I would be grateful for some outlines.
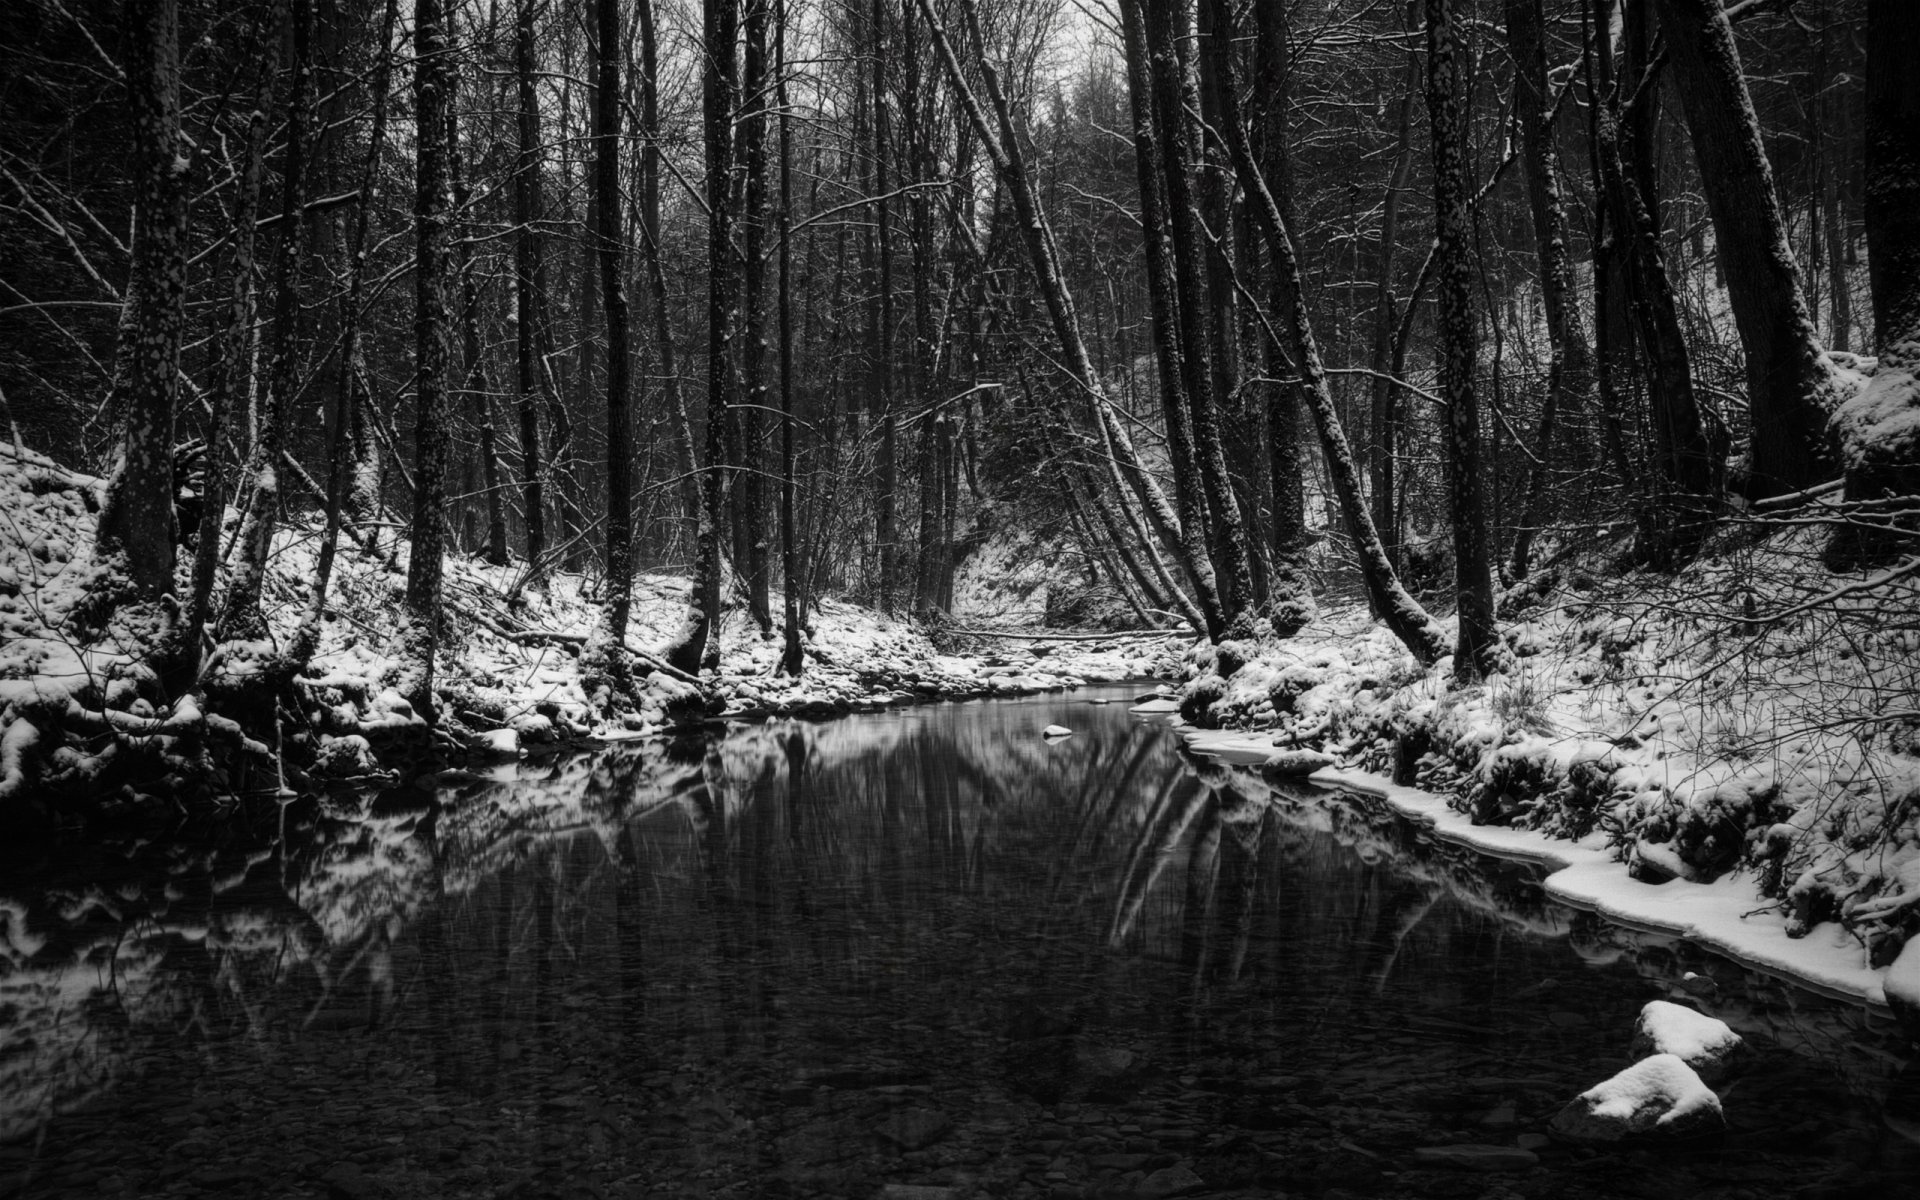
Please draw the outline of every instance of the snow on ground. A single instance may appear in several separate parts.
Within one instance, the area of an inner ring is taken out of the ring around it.
[[[1817,500],[1763,529],[1732,524],[1699,561],[1677,574],[1604,579],[1605,564],[1562,566],[1532,607],[1502,622],[1517,663],[1511,672],[1465,688],[1452,682],[1450,658],[1425,671],[1361,608],[1331,609],[1295,639],[1194,648],[1177,708],[1196,748],[1254,767],[1299,750],[1326,750],[1342,764],[1314,777],[1385,798],[1392,806],[1489,851],[1553,863],[1552,894],[1630,924],[1683,933],[1756,966],[1792,974],[1838,993],[1883,1002],[1885,969],[1920,923],[1920,627],[1920,583],[1911,569],[1836,576],[1819,564],[1825,530]]]
[[[602,579],[592,570],[530,582],[522,565],[496,566],[454,553],[445,564],[442,644],[435,681],[441,704],[473,753],[513,757],[531,747],[585,736],[631,738],[706,719],[796,714],[825,715],[924,699],[1022,694],[1169,672],[1180,645],[1162,636],[1117,636],[1061,641],[972,640],[975,654],[944,654],[917,625],[828,598],[815,611],[801,679],[776,674],[782,642],[754,627],[741,605],[728,605],[720,620],[721,669],[695,684],[636,660],[637,689],[631,697],[609,696],[580,666],[581,653],[599,618]],[[136,738],[128,719],[165,722],[199,713],[196,699],[162,696],[135,640],[111,628],[93,644],[79,644],[73,614],[102,581],[90,554],[103,481],[66,470],[30,451],[0,446],[0,797],[29,786],[38,764],[75,751],[57,735],[62,725],[85,719],[96,734],[112,723]],[[396,691],[407,547],[384,531],[374,551],[343,534],[316,652],[298,682],[318,770],[353,777],[375,771],[382,737],[420,721]],[[261,642],[226,645],[203,681],[209,696],[244,694],[247,676],[276,661],[309,604],[320,540],[321,522],[311,515],[285,523],[275,534],[262,599],[268,634]],[[627,645],[638,652],[658,650],[679,632],[688,606],[689,581],[660,573],[636,576]],[[89,752],[84,760],[54,764],[69,779],[99,776],[105,759]],[[191,554],[181,553],[176,591],[188,595]]]

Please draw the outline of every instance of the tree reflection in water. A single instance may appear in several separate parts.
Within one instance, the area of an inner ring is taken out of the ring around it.
[[[487,1160],[561,1178],[631,1153],[664,1158],[677,1171],[805,1179],[855,1168],[807,1147],[848,1134],[821,1095],[915,1095],[1004,1118],[1036,1103],[1142,1104],[1141,1095],[1198,1093],[1180,1081],[1287,1071],[1328,1095],[1358,1090],[1395,1115],[1371,1137],[1416,1139],[1436,1080],[1544,1076],[1536,1104],[1565,1097],[1617,1061],[1636,1007],[1691,967],[1721,978],[1718,1013],[1775,1053],[1765,1071],[1824,1089],[1835,1124],[1899,1129],[1899,1058],[1857,1048],[1891,1044],[1879,1024],[1705,959],[1678,941],[1627,935],[1547,903],[1530,869],[1477,857],[1384,814],[1188,758],[1164,730],[1110,708],[1057,699],[931,707],[816,725],[792,721],[527,764],[442,790],[305,802],[258,833],[74,848],[8,865],[0,907],[7,967],[0,981],[0,1138],[48,1131],[40,1178],[103,1151],[85,1135],[102,1113],[130,1133],[123,1156],[167,1156],[163,1108],[218,1067],[228,1091],[271,1098],[302,1072],[320,1072],[329,1105],[379,1110],[363,1131],[344,1118],[325,1137],[371,1138],[391,1115],[369,1081],[385,1069],[408,1081],[405,1106],[485,1114]],[[224,1132],[236,1148],[307,1171],[331,1152],[316,1128],[246,1125]],[[1078,732],[1049,744],[1036,731],[1056,720]],[[1266,1104],[1247,1128],[1280,1121]]]

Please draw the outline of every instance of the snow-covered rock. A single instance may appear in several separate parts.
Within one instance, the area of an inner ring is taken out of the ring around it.
[[[1285,750],[1271,753],[1260,766],[1266,776],[1293,777],[1305,776],[1323,768],[1335,765],[1337,760],[1331,754],[1310,750]]]
[[[1049,739],[1065,738],[1072,735],[1073,730],[1057,724],[1050,724],[1043,731],[1042,736]]]
[[[1635,1137],[1680,1138],[1703,1135],[1726,1127],[1719,1098],[1678,1055],[1662,1053],[1646,1058],[1578,1096],[1555,1116],[1550,1125],[1555,1134],[1572,1141],[1609,1143]]]
[[[1730,1063],[1743,1046],[1742,1038],[1725,1023],[1691,1008],[1657,999],[1644,1006],[1637,1020],[1631,1051],[1637,1057],[1668,1053],[1680,1058],[1705,1080],[1715,1080],[1724,1077]]]

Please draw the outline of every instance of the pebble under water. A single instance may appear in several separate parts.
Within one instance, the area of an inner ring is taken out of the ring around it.
[[[966,1200],[971,1197],[1897,1197],[1920,1194],[1920,1074],[1887,1018],[1737,968],[1676,939],[1624,931],[1545,900],[1533,869],[1468,853],[1350,798],[1272,789],[1251,774],[1191,760],[1168,731],[1126,712],[1126,688],[1007,701],[941,704],[826,722],[737,727],[715,740],[628,746],[517,767],[442,790],[310,800],[220,835],[0,850],[0,1195],[568,1198],[704,1196]],[[1653,998],[1680,998],[1732,1024],[1750,1044],[1744,1071],[1721,1089],[1729,1130],[1702,1141],[1595,1149],[1549,1141],[1546,1123],[1567,1099],[1625,1066],[1635,1014]]]

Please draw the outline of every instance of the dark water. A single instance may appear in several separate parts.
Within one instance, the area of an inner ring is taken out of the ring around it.
[[[1631,935],[1544,902],[1530,870],[1430,844],[1395,820],[1325,796],[1274,794],[1252,777],[1190,762],[1163,729],[1087,700],[1113,690],[1031,700],[934,706],[819,725],[771,723],[665,753],[658,745],[520,767],[517,780],[471,782],[443,792],[436,812],[419,793],[298,804],[216,844],[161,837],[92,849],[12,846],[0,871],[0,1194],[53,1196],[632,1197],[681,1196],[1095,1197],[1164,1194],[1334,1197],[1903,1196],[1920,1176],[1920,1082],[1886,1020],[1735,969],[1674,940]],[[1611,1152],[1540,1146],[1537,1164],[1486,1174],[1422,1162],[1421,1146],[1532,1144],[1560,1103],[1623,1066],[1634,1014],[1691,970],[1713,976],[1718,990],[1694,1002],[1736,1025],[1754,1049],[1747,1072],[1723,1092],[1731,1131],[1705,1143]],[[1078,731],[1051,746],[1036,735],[1051,721]]]

